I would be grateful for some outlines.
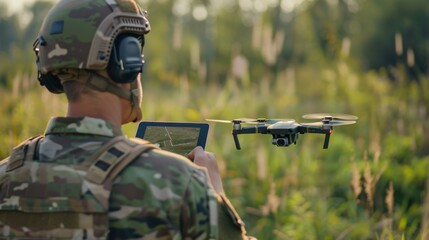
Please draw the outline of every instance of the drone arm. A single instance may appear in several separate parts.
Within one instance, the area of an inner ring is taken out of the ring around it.
[[[299,126],[298,128],[298,132],[302,134],[307,133],[315,133],[326,134],[327,132],[326,130],[319,127],[307,126]]]
[[[234,129],[233,129],[232,133],[235,145],[236,145],[237,150],[240,150],[241,148],[238,137],[238,134],[252,134],[257,133],[266,134],[267,132],[267,128],[264,124],[264,126],[251,126]]]
[[[300,134],[309,133],[314,133],[321,134],[325,134],[323,149],[327,149],[329,145],[330,136],[332,132],[332,127],[328,128],[330,129],[325,129],[320,127],[308,126],[300,126],[298,130]]]
[[[239,134],[252,134],[257,133],[266,134],[267,132],[267,126],[263,125],[259,125],[255,126],[249,126],[243,127],[239,130],[236,132]]]

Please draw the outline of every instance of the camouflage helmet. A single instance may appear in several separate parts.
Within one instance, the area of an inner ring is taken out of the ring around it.
[[[116,36],[123,34],[130,34],[144,39],[144,35],[150,31],[150,25],[147,17],[147,13],[140,8],[134,0],[60,0],[48,13],[42,25],[34,46],[38,57],[38,68],[40,73],[45,74],[53,72],[59,69],[77,69],[100,70],[106,69],[114,42]]]

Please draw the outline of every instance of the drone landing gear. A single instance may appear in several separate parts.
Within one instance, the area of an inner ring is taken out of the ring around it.
[[[241,148],[239,140],[237,134],[233,132],[232,136],[233,135],[234,142],[237,150],[240,150]]]
[[[333,131],[329,131],[329,132],[325,134],[324,145],[323,144],[323,149],[327,149],[329,145],[330,136],[332,132]]]

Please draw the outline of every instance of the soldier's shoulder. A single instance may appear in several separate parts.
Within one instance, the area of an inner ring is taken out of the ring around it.
[[[23,161],[27,155],[31,152],[33,153],[36,145],[39,140],[43,138],[43,136],[42,135],[38,135],[29,138],[23,141],[18,145],[13,148],[9,156],[2,160],[0,160],[0,172],[4,172],[10,163],[12,164],[16,163],[16,160],[21,161]],[[31,150],[30,152],[28,148],[31,146]]]
[[[6,169],[9,161],[9,157],[6,158],[2,160],[0,160],[0,174],[5,172]]]

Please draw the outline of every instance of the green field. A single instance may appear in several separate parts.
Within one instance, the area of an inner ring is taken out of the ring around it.
[[[166,127],[147,127],[144,139],[156,144],[162,149],[176,153],[185,156],[195,148],[197,144],[199,133],[199,128],[188,128]]]

